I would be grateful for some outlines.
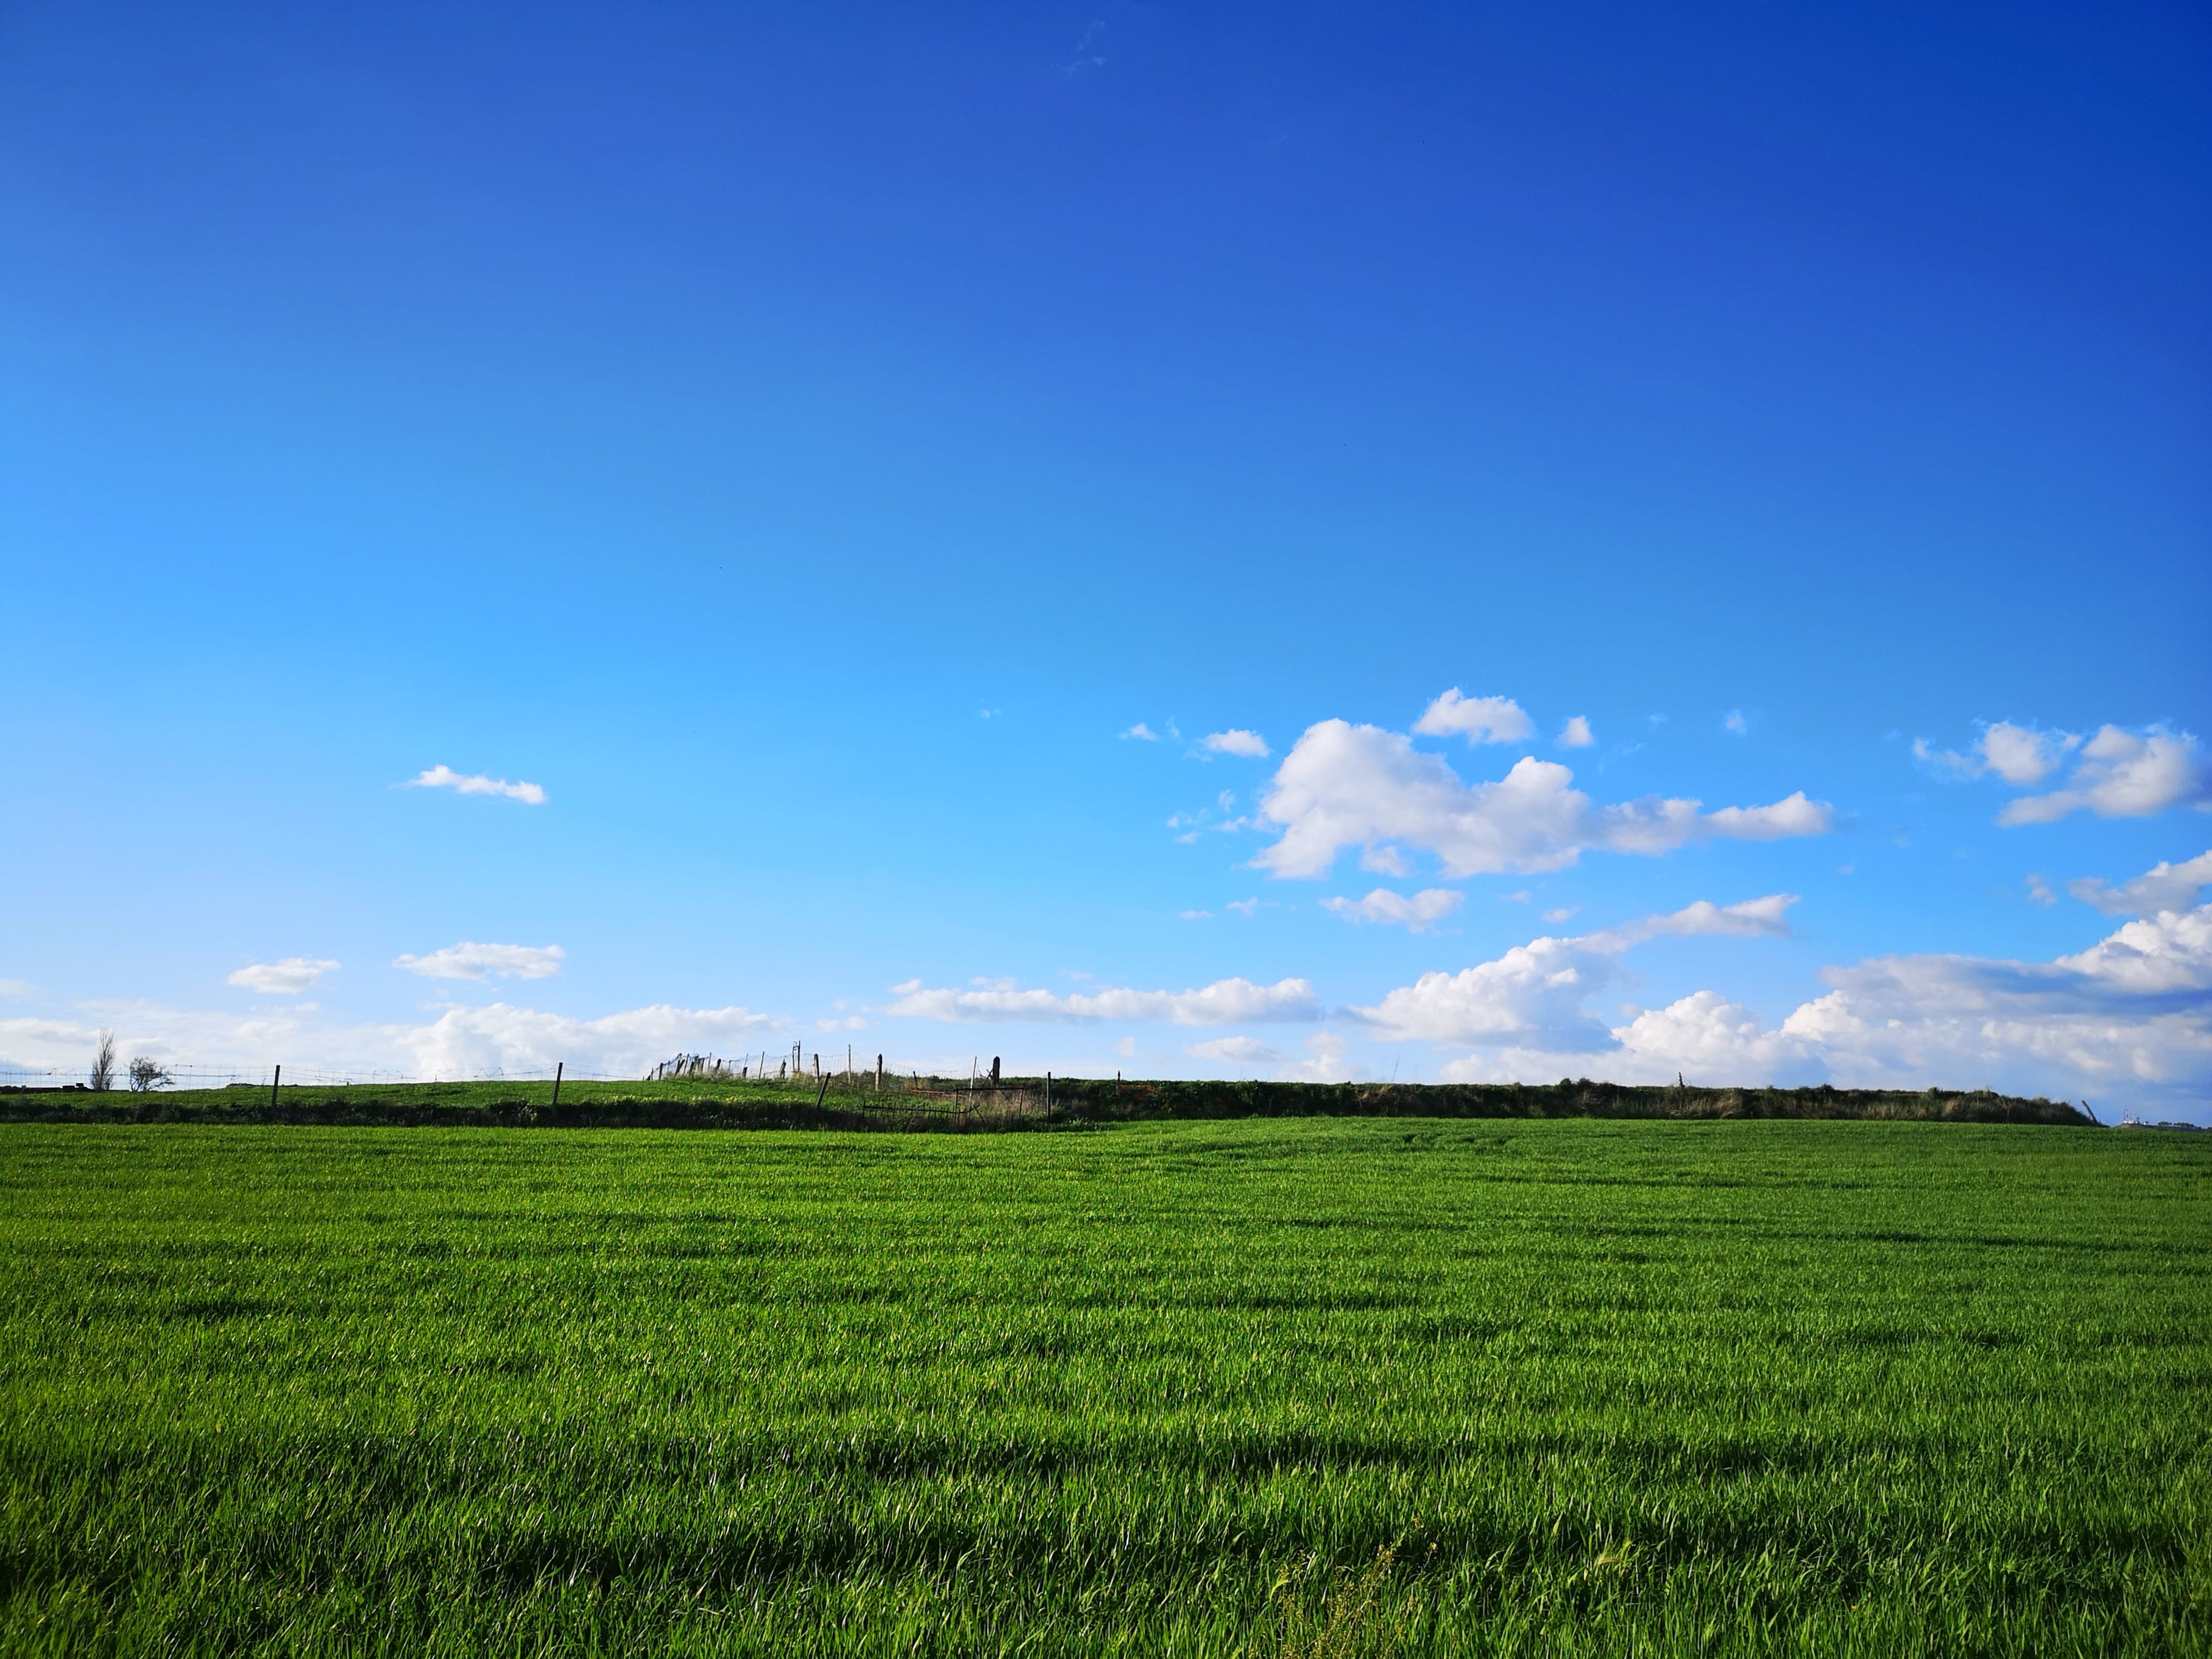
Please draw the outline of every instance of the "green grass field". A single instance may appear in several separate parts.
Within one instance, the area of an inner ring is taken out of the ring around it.
[[[2212,1628],[2212,1137],[1961,1124],[1295,1119],[991,1135],[1,1125],[0,1460],[6,1652],[1591,1653],[2203,1652]]]

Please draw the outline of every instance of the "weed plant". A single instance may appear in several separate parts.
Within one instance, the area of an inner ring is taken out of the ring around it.
[[[1546,1121],[1286,1118],[999,1136],[24,1125],[0,1126],[0,1648],[9,1652],[1079,1654],[2169,1653],[2204,1650],[2211,1626],[2212,1137],[1920,1123]]]

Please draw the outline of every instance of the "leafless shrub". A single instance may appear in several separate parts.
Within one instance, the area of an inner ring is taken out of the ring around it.
[[[106,1091],[113,1087],[116,1060],[114,1037],[112,1030],[102,1030],[99,1034],[99,1042],[89,1079],[90,1088],[97,1091]]]
[[[172,1080],[169,1072],[153,1059],[143,1055],[136,1056],[131,1060],[128,1070],[130,1086],[133,1091],[146,1092],[167,1085]]]

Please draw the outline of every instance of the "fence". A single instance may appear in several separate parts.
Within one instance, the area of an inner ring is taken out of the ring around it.
[[[772,1056],[765,1050],[733,1060],[710,1054],[680,1054],[643,1073],[591,1072],[559,1065],[552,1068],[501,1068],[422,1075],[389,1070],[337,1070],[286,1066],[252,1069],[164,1065],[154,1075],[133,1081],[127,1066],[118,1066],[108,1087],[117,1092],[301,1088],[350,1088],[433,1084],[680,1081],[780,1086],[823,1097],[833,1086],[843,1093],[866,1091],[897,1097],[896,1109],[958,1115],[1026,1115],[1051,1109],[1052,1085],[1006,1085],[973,1065],[968,1079],[889,1071],[879,1054],[866,1066],[848,1045],[842,1064],[795,1042],[788,1052]],[[93,1090],[88,1069],[36,1068],[0,1064],[0,1091],[18,1093]]]
[[[374,1069],[343,1070],[286,1066],[240,1069],[163,1065],[152,1089],[197,1090],[282,1086],[340,1087],[477,1082],[553,1083],[557,1074],[568,1081],[630,1082],[640,1080],[636,1073],[597,1073],[572,1068],[499,1068],[419,1073]],[[0,1089],[55,1090],[90,1087],[89,1068],[38,1068],[0,1064]],[[126,1066],[118,1065],[110,1087],[121,1091],[132,1087]]]

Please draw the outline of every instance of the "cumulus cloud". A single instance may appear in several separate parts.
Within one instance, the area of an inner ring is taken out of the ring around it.
[[[1133,739],[1148,742],[1159,742],[1159,735],[1152,731],[1146,723],[1140,721],[1117,734],[1121,739]]]
[[[1743,736],[1748,734],[1749,724],[1741,710],[1736,709],[1729,712],[1723,720],[1723,729],[1733,735]]]
[[[1251,758],[1265,758],[1272,752],[1263,738],[1253,731],[1232,728],[1208,735],[1201,739],[1201,747],[1209,752]]]
[[[2082,739],[2078,734],[2021,726],[2006,720],[1984,725],[1979,736],[1966,752],[1935,749],[1925,738],[1916,738],[1911,750],[1916,757],[1941,773],[1970,778],[1992,775],[2021,787],[2034,784],[2058,768],[2066,754],[2079,746]]]
[[[1559,735],[1557,742],[1560,747],[1576,748],[1592,746],[1595,741],[1587,718],[1577,714],[1569,720]]]
[[[404,954],[395,959],[392,966],[432,979],[482,981],[493,977],[536,979],[556,976],[566,953],[558,945],[542,947],[465,941],[422,956]]]
[[[2079,878],[2067,884],[2072,896],[2094,906],[2107,915],[2148,915],[2192,907],[2202,888],[2212,883],[2212,850],[2179,864],[2162,861],[2143,875],[2115,887],[2094,878]]]
[[[1283,1057],[1279,1051],[1252,1037],[1239,1036],[1202,1042],[1188,1046],[1186,1053],[1198,1059],[1238,1065],[1274,1064],[1281,1061]]]
[[[2179,805],[2212,811],[2212,775],[2196,735],[2154,724],[2136,732],[2107,723],[2093,736],[1999,721],[1987,725],[1966,752],[1933,748],[1925,739],[1915,739],[1912,753],[1939,773],[1963,778],[1995,777],[2016,788],[2032,788],[2063,769],[2071,757],[2074,769],[2061,787],[2015,799],[2002,808],[1996,821],[2005,826],[2054,822],[2081,810],[2106,817],[2151,816]]]
[[[1468,698],[1455,686],[1436,699],[1413,725],[1413,732],[1433,736],[1462,735],[1470,744],[1518,742],[1533,736],[1534,726],[1526,713],[1510,698],[1492,696]]]
[[[1587,1000],[1618,977],[1618,957],[1636,945],[1657,938],[1701,935],[1748,938],[1787,936],[1786,911],[1796,896],[1778,894],[1728,906],[1701,901],[1668,915],[1650,916],[1583,937],[1542,937],[1456,974],[1432,971],[1412,985],[1392,990],[1373,1006],[1352,1008],[1350,1014],[1391,1037],[1464,1045],[1508,1045],[1553,1052],[1589,1052],[1607,1047],[1612,1034],[1587,1008]]]
[[[1670,1075],[1696,1074],[1705,1080],[1809,1082],[1819,1070],[1807,1044],[1794,1035],[1768,1030],[1756,1013],[1711,990],[1699,990],[1661,1009],[1644,1011],[1612,1031],[1633,1069],[1645,1080],[1664,1080]]]
[[[31,981],[17,979],[0,979],[0,996],[14,997],[26,997],[33,994],[38,988]]]
[[[335,960],[292,957],[270,963],[250,963],[225,976],[227,984],[268,994],[297,996],[314,988],[324,975],[337,970],[342,965]]]
[[[2140,735],[2108,724],[2081,746],[2079,759],[2063,787],[2041,794],[2024,796],[2006,805],[1997,820],[2006,825],[2054,822],[2083,809],[2103,817],[2151,816],[2178,805],[2212,807],[2201,745],[2193,734],[2154,726]]]
[[[2201,906],[2184,912],[2166,911],[2130,921],[2082,952],[2057,957],[2055,967],[2081,975],[2085,984],[2136,998],[2212,992],[2212,906]]]
[[[406,787],[450,788],[463,795],[481,794],[506,798],[534,805],[545,805],[549,798],[542,786],[531,782],[512,782],[483,775],[460,775],[441,763],[407,781]]]
[[[1161,1020],[1182,1025],[1304,1022],[1320,1018],[1322,1011],[1308,981],[1289,978],[1267,987],[1235,976],[1195,989],[1177,992],[1111,988],[1061,995],[1042,989],[1019,989],[1010,981],[987,981],[974,989],[927,988],[916,980],[891,988],[900,1000],[881,1012],[890,1015],[946,1021],[1030,1021],[1084,1024],[1109,1020]]]
[[[1408,897],[1378,887],[1358,901],[1335,896],[1322,900],[1322,908],[1354,924],[1375,923],[1404,926],[1412,933],[1424,933],[1457,910],[1464,901],[1464,894],[1449,889],[1425,889]]]
[[[1358,1070],[1345,1059],[1348,1045],[1345,1038],[1336,1032],[1322,1030],[1307,1038],[1303,1044],[1305,1058],[1284,1064],[1276,1074],[1284,1080],[1318,1083],[1334,1083],[1352,1080]]]
[[[1824,833],[1832,826],[1832,809],[1796,793],[1769,805],[1703,813],[1697,799],[1653,798],[1601,807],[1572,785],[1572,772],[1558,763],[1523,757],[1501,781],[1466,785],[1442,757],[1417,751],[1406,734],[1332,719],[1310,727],[1279,767],[1261,804],[1264,818],[1284,831],[1254,862],[1279,877],[1321,877],[1345,848],[1404,844],[1435,853],[1450,878],[1509,871],[1536,872],[1571,866],[1587,848],[1653,856],[1707,837],[1766,839]]]

